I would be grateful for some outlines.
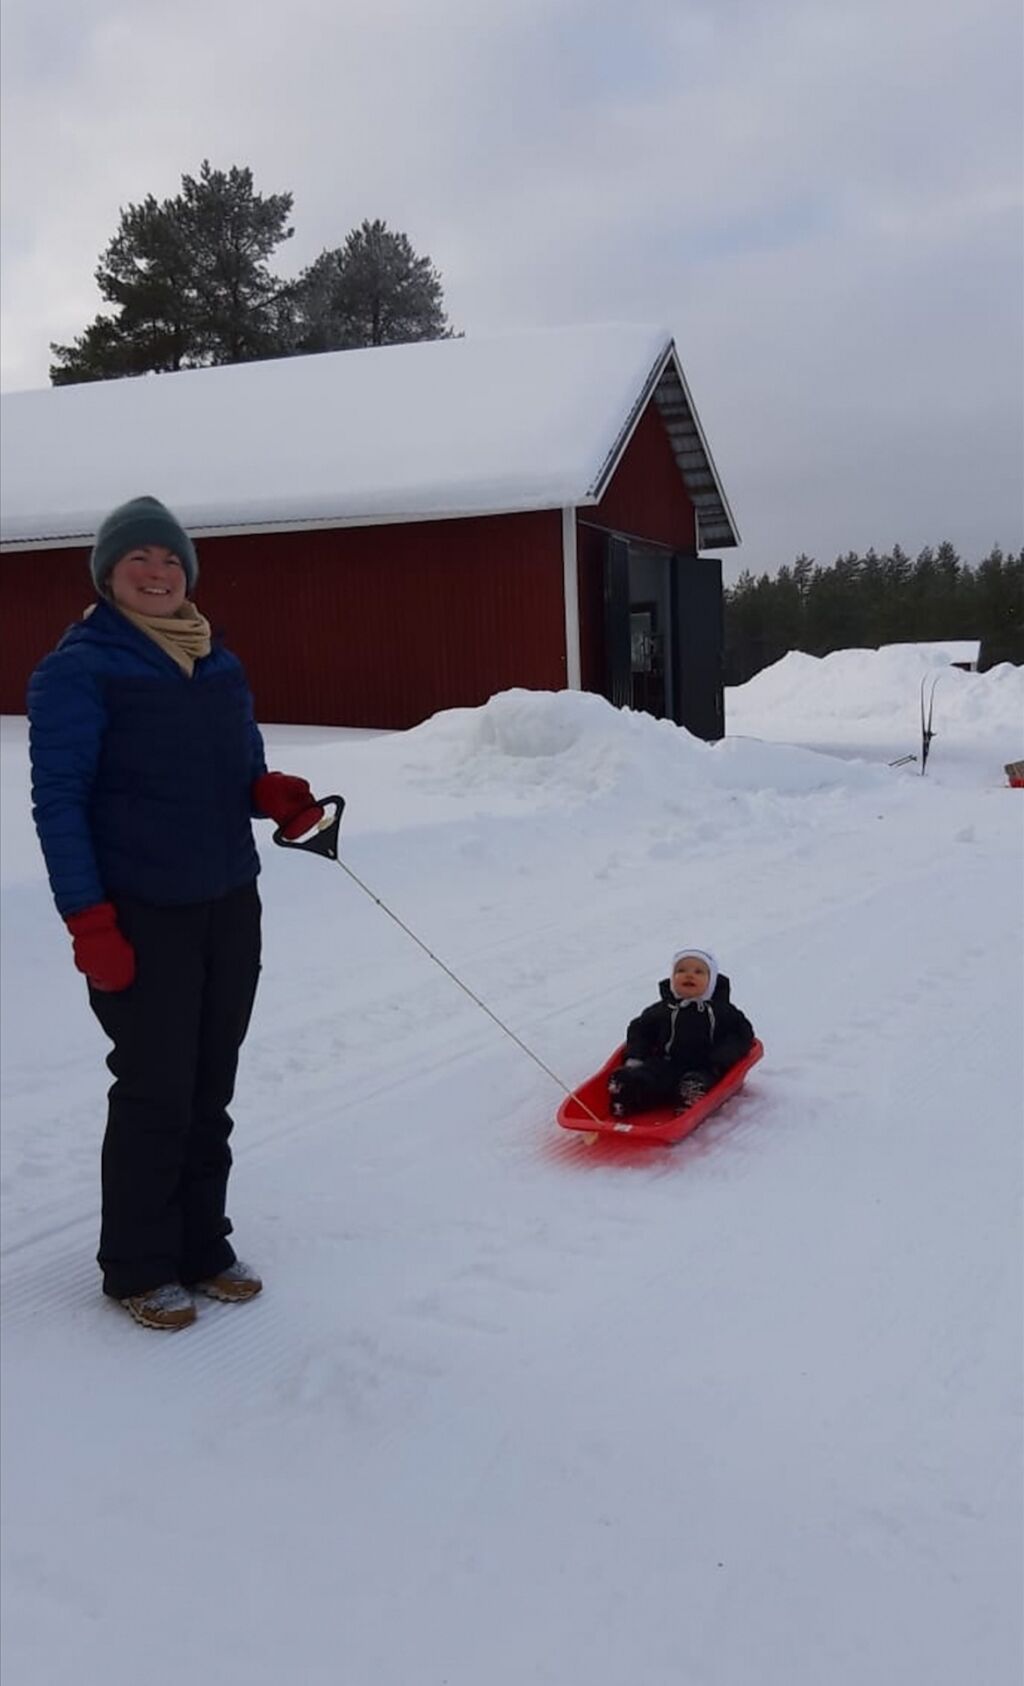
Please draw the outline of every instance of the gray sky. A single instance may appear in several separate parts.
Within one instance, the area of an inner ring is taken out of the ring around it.
[[[216,167],[250,164],[259,191],[293,191],[295,233],[274,266],[291,275],[366,217],[383,217],[440,268],[451,320],[468,335],[574,321],[645,321],[671,329],[744,541],[727,568],[771,569],[805,551],[825,563],[844,550],[953,541],[968,559],[1024,543],[1024,217],[1022,213],[1024,21],[1015,0],[473,0],[97,0],[3,0],[3,384],[6,390],[47,384],[48,341],[74,338],[102,306],[92,272],[127,203],[173,194],[207,156]]]

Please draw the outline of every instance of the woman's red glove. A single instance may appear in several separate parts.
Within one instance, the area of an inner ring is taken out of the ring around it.
[[[323,810],[315,801],[312,791],[305,779],[270,770],[255,780],[251,789],[255,805],[281,828],[285,839],[292,840],[313,829],[323,817]]]
[[[75,965],[97,990],[115,993],[125,990],[134,982],[136,966],[134,949],[118,928],[115,908],[107,901],[67,917],[65,922],[72,937]]]

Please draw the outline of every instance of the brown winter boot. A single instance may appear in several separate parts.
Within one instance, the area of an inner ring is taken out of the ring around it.
[[[213,1277],[195,1283],[196,1291],[214,1299],[226,1302],[242,1302],[252,1299],[262,1291],[263,1284],[255,1270],[237,1259],[233,1264]]]
[[[187,1327],[196,1321],[196,1309],[191,1294],[179,1284],[171,1283],[122,1298],[120,1303],[140,1325],[150,1328],[173,1331]]]

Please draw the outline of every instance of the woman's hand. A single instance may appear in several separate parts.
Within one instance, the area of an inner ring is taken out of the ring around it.
[[[323,810],[315,801],[312,791],[306,780],[279,772],[271,771],[263,774],[253,782],[252,794],[255,805],[279,826],[287,840],[293,840],[312,830],[323,817]]]
[[[72,937],[75,966],[84,974],[95,989],[116,994],[129,987],[134,980],[136,967],[134,950],[117,925],[116,910],[106,901],[69,916],[64,920]]]

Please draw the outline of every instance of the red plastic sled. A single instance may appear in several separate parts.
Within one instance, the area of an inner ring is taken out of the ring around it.
[[[625,1140],[675,1143],[689,1135],[712,1113],[741,1088],[749,1071],[764,1055],[763,1045],[756,1039],[748,1054],[733,1066],[706,1095],[684,1111],[678,1112],[666,1106],[635,1115],[628,1119],[611,1118],[607,1081],[612,1071],[623,1063],[625,1047],[618,1048],[600,1070],[563,1101],[557,1113],[557,1123],[565,1129],[583,1132],[593,1137],[615,1135]]]

